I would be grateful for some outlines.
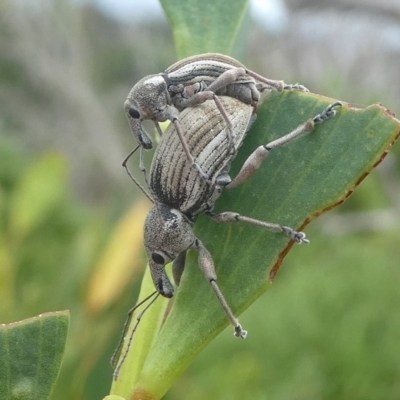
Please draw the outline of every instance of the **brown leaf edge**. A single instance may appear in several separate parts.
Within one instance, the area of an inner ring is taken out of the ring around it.
[[[370,173],[376,167],[384,160],[393,144],[399,139],[400,135],[400,129],[393,140],[393,141],[389,144],[380,157],[371,167],[371,168],[362,175],[359,178],[354,184],[353,186],[348,189],[344,196],[335,203],[313,214],[304,221],[301,225],[298,230],[301,231],[313,220],[325,213],[344,203],[353,193],[354,191],[360,184]],[[294,242],[290,241],[286,247],[279,255],[277,260],[275,264],[271,269],[269,275],[270,284],[272,283],[275,277],[278,272],[285,257],[293,246]],[[395,120],[400,124],[400,120],[395,117],[395,113],[388,109],[384,107],[379,103],[368,106],[367,108],[377,107],[381,109],[384,114],[391,118]],[[358,108],[348,104],[348,108],[355,111],[363,110],[362,108]]]

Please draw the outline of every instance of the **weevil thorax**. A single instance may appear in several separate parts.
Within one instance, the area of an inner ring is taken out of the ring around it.
[[[193,230],[193,222],[187,218],[184,214],[179,211],[164,204],[156,203],[149,212],[146,219],[144,229],[144,244],[150,264],[155,263],[159,266],[164,265],[174,260],[179,254],[192,247],[196,239]]]

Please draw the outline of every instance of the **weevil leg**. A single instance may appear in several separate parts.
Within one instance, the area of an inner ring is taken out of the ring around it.
[[[255,72],[250,70],[246,70],[246,73],[257,81],[263,83],[263,86],[258,88],[261,92],[267,89],[271,89],[276,90],[280,92],[284,90],[296,90],[306,92],[310,91],[304,86],[298,83],[294,84],[287,84],[283,81],[273,80],[267,78]]]
[[[157,132],[160,138],[163,136],[163,131],[162,131],[158,122],[159,121],[154,121]]]
[[[232,123],[225,109],[218,96],[213,91],[208,88],[216,82],[213,82],[206,90],[198,92],[193,95],[187,99],[182,99],[180,105],[185,108],[188,107],[193,107],[204,102],[209,100],[213,100],[225,122],[227,127],[227,132],[229,143],[229,148],[230,146],[229,152],[234,155],[236,151],[234,147],[233,138],[232,127]],[[217,81],[220,79],[218,77]]]
[[[325,121],[335,116],[337,112],[336,107],[341,107],[342,105],[341,101],[336,101],[336,102],[328,106],[324,111],[313,118],[313,122],[317,124]]]
[[[144,154],[144,149],[141,145],[139,155],[139,168],[140,170],[143,174],[145,183],[149,187],[146,170],[144,163],[144,159],[143,152]]]
[[[261,91],[265,91],[263,90],[270,89],[279,91],[288,90],[296,90],[300,91],[309,92],[309,90],[304,86],[298,83],[294,84],[287,84],[283,81],[280,81],[269,79],[251,70],[239,67],[227,70],[223,73],[213,82],[206,88],[209,90],[215,92],[236,82],[241,76],[245,76],[247,75],[255,79],[256,86],[258,82],[262,83],[262,87],[256,87]]]
[[[197,239],[194,246],[198,251],[199,254],[198,259],[199,265],[204,275],[209,282],[222,307],[230,322],[234,328],[234,335],[244,339],[247,335],[247,331],[243,329],[237,318],[234,315],[232,311],[225,298],[220,290],[218,285],[216,281],[217,279],[214,263],[211,255],[205,247],[200,240]]]
[[[227,172],[223,172],[225,173],[222,173],[216,177],[215,184],[220,186],[223,187],[224,187],[229,184],[232,180],[228,173]]]
[[[234,155],[236,152],[234,145],[233,138],[232,127],[233,129],[232,123],[223,105],[216,94],[213,94],[213,99],[226,124],[227,128],[227,132],[229,151],[229,155]]]
[[[143,300],[137,304],[128,311],[126,320],[125,321],[122,334],[116,349],[114,352],[110,361],[111,365],[114,369],[113,378],[116,381],[118,378],[119,372],[126,358],[130,348],[134,334],[144,314],[158,298],[160,294],[155,291],[152,293]],[[156,295],[136,317],[136,322],[129,336],[125,352],[123,353],[122,357],[121,357],[125,336],[128,332],[129,326],[132,320],[133,314],[139,307],[145,303],[154,296]]]
[[[197,163],[191,153],[186,140],[182,132],[178,117],[176,117],[172,119],[172,123],[174,124],[176,131],[178,135],[188,161],[201,177],[203,179],[207,181],[210,181],[208,177]]]
[[[246,223],[269,230],[274,232],[283,233],[299,244],[303,243],[305,244],[309,244],[309,240],[305,237],[307,236],[302,232],[298,232],[291,228],[286,226],[282,226],[278,224],[259,220],[244,216],[238,213],[229,211],[218,213],[217,214],[210,211],[206,212],[207,216],[217,222],[223,223],[236,222],[242,222]]]
[[[240,76],[245,76],[247,73],[246,69],[241,67],[237,67],[235,68],[229,69],[225,71],[216,79],[209,85],[207,89],[213,92],[217,92],[218,90],[222,89],[231,84],[236,82],[238,78],[242,77]]]
[[[233,141],[232,124],[228,115],[217,95],[216,92],[227,87],[232,84],[236,83],[241,76],[246,76],[248,71],[245,68],[237,67],[225,71],[208,86],[207,86],[206,90],[202,90],[185,99],[181,99],[180,107],[192,107],[198,104],[200,104],[208,100],[213,100],[225,121],[227,128],[227,133],[229,141],[229,154],[233,156],[236,152]],[[255,86],[252,92],[253,101],[257,102],[259,99],[259,94]]]
[[[133,175],[129,169],[127,163],[131,156],[136,152],[139,147],[140,149],[140,154],[139,167],[144,174],[144,178],[147,185],[148,185],[147,179],[146,172],[143,162],[143,147],[140,145],[138,145],[129,153],[127,157],[123,160],[122,165],[125,169],[128,175],[131,179],[138,187],[151,202],[154,203],[154,201],[152,197],[140,183]]]
[[[215,182],[216,185],[221,187],[222,188],[227,186],[232,180],[229,174],[231,165],[231,163],[228,163],[221,171],[219,175],[216,177]]]
[[[200,176],[203,179],[208,182],[211,182],[206,174],[196,162],[190,151],[187,141],[182,132],[181,126],[179,120],[179,111],[173,106],[167,106],[164,112],[165,116],[169,120],[173,123],[177,133],[187,159],[194,169]]]
[[[243,165],[237,176],[233,178],[232,182],[227,185],[226,188],[233,188],[239,185],[248,179],[260,166],[272,149],[285,145],[300,137],[313,131],[316,124],[322,123],[327,120],[335,116],[337,112],[335,108],[343,106],[340,102],[335,102],[327,107],[325,110],[313,118],[308,120],[289,133],[265,145],[259,146],[247,159]]]
[[[177,258],[173,261],[172,270],[173,278],[176,285],[177,286],[179,286],[181,277],[183,273],[185,267],[186,257],[186,251],[180,253]]]

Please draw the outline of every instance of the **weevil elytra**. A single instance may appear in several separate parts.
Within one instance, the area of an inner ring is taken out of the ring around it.
[[[200,175],[206,178],[206,173],[201,168],[195,154],[191,153],[188,145],[184,126],[180,120],[180,113],[183,109],[197,105],[209,100],[213,100],[227,126],[231,138],[233,122],[218,96],[222,95],[235,98],[246,104],[256,106],[262,93],[269,90],[294,90],[308,91],[304,86],[297,84],[287,84],[282,81],[268,79],[248,69],[238,61],[228,56],[215,53],[206,53],[181,60],[171,66],[163,73],[147,76],[134,85],[127,97],[124,107],[132,131],[142,149],[152,149],[152,140],[142,126],[142,120],[153,120],[158,131],[161,134],[158,122],[169,120],[175,125],[175,132],[179,137],[187,159]],[[140,169],[145,173],[141,154]],[[233,150],[234,144],[230,138],[230,145]]]
[[[234,336],[245,338],[247,333],[242,327],[219,288],[212,256],[193,231],[193,226],[199,214],[204,213],[216,222],[243,222],[286,235],[297,243],[308,243],[304,233],[296,231],[290,227],[251,218],[232,211],[226,211],[217,214],[213,212],[214,203],[221,194],[223,188],[235,187],[250,177],[259,167],[271,150],[289,143],[293,140],[312,131],[315,125],[333,117],[341,103],[337,102],[329,106],[314,118],[309,119],[289,133],[265,145],[259,146],[248,158],[236,177],[232,180],[228,174],[230,165],[244,139],[249,128],[255,117],[254,106],[246,104],[232,97],[222,96],[220,100],[233,124],[230,133],[214,102],[206,102],[183,110],[180,119],[189,150],[195,156],[208,179],[203,179],[193,168],[186,158],[175,130],[175,126],[171,124],[163,135],[154,155],[150,170],[149,188],[152,195],[146,194],[154,203],[146,219],[144,229],[144,243],[153,281],[157,292],[168,299],[174,295],[174,289],[165,271],[165,265],[171,262],[174,281],[178,286],[184,270],[187,250],[193,249],[198,251],[198,263],[234,329]],[[116,368],[114,374],[115,380],[125,356],[123,356]],[[132,313],[132,309],[128,314],[128,321]],[[232,142],[234,152],[230,150]]]

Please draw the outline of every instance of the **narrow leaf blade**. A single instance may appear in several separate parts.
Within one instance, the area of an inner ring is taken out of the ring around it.
[[[248,0],[215,1],[211,0],[187,0],[183,1],[179,0],[161,0],[160,2],[166,14],[173,29],[174,39],[179,59],[193,55],[208,52],[215,52],[229,54],[232,47],[247,8]]]
[[[274,150],[254,176],[239,188],[225,191],[216,205],[216,211],[235,211],[247,216],[302,229],[314,218],[344,201],[365,177],[384,157],[388,149],[400,134],[400,123],[389,111],[376,104],[365,109],[357,109],[344,105],[335,118],[317,127],[314,132],[282,148]],[[136,393],[145,394],[150,398],[159,399],[204,347],[229,324],[209,285],[199,271],[197,264],[197,254],[191,252],[173,308],[149,354],[136,387]],[[196,233],[213,255],[218,275],[218,283],[232,308],[238,315],[268,288],[292,244],[287,237],[242,224],[219,225],[201,216],[195,227]],[[309,118],[319,113],[334,100],[311,94],[295,93],[273,94],[259,108],[258,117],[234,163],[232,175],[239,169],[248,155],[257,147],[285,134]]]
[[[58,376],[66,341],[69,322],[69,311],[45,313],[33,318],[14,323],[0,325],[0,398],[4,400],[44,400],[49,398]]]

